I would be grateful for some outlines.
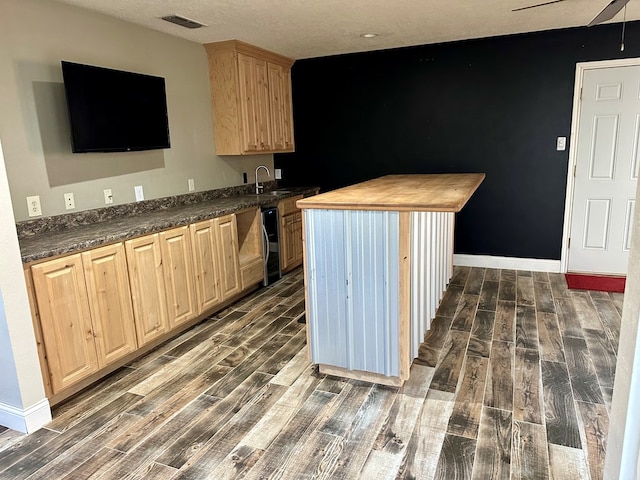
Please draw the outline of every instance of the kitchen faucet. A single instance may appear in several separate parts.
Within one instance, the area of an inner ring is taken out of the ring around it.
[[[259,165],[256,169],[255,172],[255,184],[256,194],[264,193],[263,192],[263,188],[264,190],[263,184],[259,183],[258,180],[258,171],[261,167],[262,168],[266,170],[268,176],[270,176],[270,173],[269,168],[263,165]]]

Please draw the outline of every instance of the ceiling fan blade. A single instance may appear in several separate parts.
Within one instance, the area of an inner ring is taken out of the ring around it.
[[[613,0],[586,26],[593,26],[602,22],[612,19],[630,0]]]
[[[552,0],[546,2],[532,5],[518,8],[512,9],[512,12],[525,10],[528,9],[535,8],[556,3],[559,3],[566,0]]]

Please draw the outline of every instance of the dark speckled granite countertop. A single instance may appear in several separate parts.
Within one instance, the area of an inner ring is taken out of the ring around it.
[[[18,235],[23,264],[63,254],[71,253],[148,234],[240,211],[247,208],[271,204],[288,197],[302,194],[306,196],[315,194],[318,190],[314,187],[287,188],[276,194],[265,193],[260,195],[244,193],[216,198],[209,198],[193,203],[176,205],[169,202],[170,207],[160,202],[154,210],[117,215],[102,221],[43,231],[28,235]]]

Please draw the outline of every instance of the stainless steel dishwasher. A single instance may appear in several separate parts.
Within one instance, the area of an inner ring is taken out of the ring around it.
[[[266,206],[262,208],[262,222],[264,262],[264,278],[263,285],[268,285],[276,281],[281,278],[280,257],[280,231],[278,211],[277,207],[273,206]]]

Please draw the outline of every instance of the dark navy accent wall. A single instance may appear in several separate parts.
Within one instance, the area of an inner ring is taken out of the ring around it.
[[[456,219],[455,253],[550,259],[560,259],[576,62],[580,62],[640,56],[640,22],[627,23],[625,51],[620,53],[621,24],[562,30],[311,59],[296,61],[292,73],[296,153],[275,155],[275,167],[283,169],[282,186],[316,185],[325,191],[388,174],[405,173],[486,172],[486,180]],[[568,136],[567,151],[556,152],[556,136]]]

